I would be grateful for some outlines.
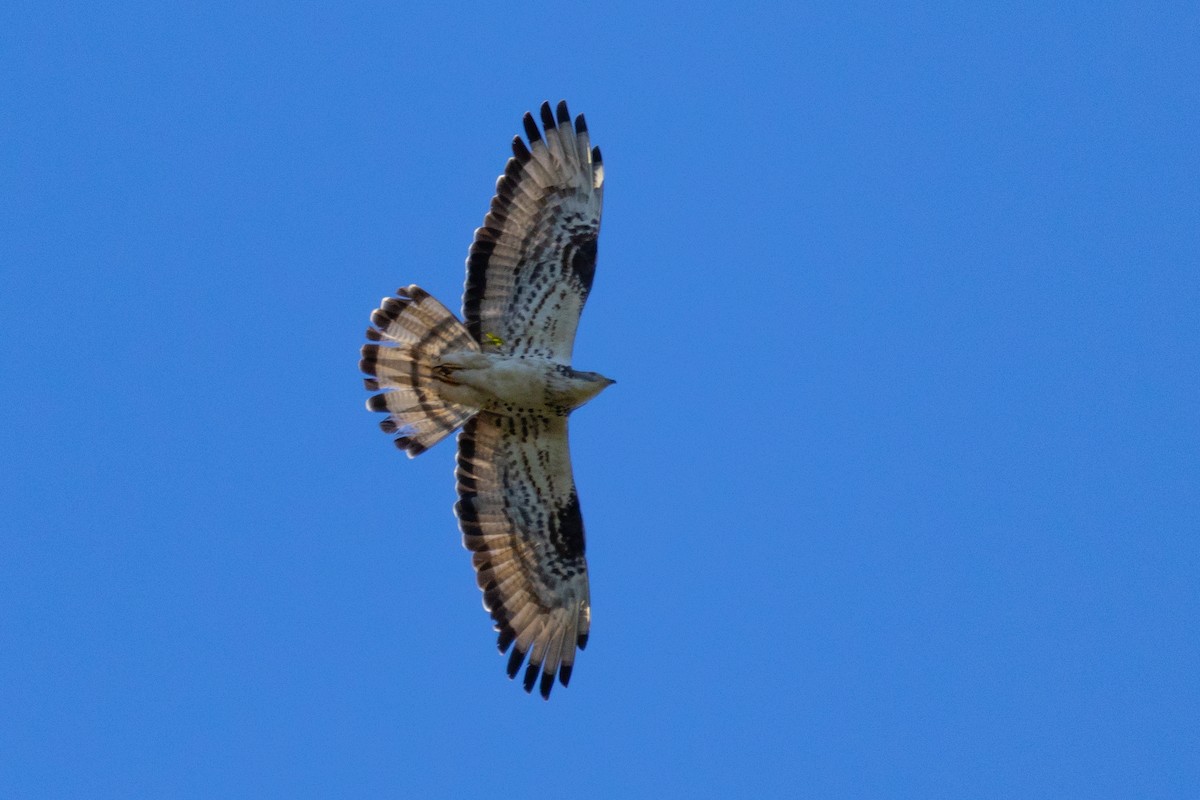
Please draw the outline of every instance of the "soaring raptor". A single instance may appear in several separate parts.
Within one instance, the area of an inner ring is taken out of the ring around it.
[[[456,512],[466,548],[470,551],[484,605],[494,620],[501,654],[512,648],[506,671],[513,679],[527,658],[523,688],[548,698],[555,679],[568,686],[577,650],[585,647],[591,622],[583,523],[569,455],[567,416],[613,382],[599,374],[574,370],[570,363],[578,321],[593,281],[603,193],[603,169],[599,148],[592,148],[583,115],[571,122],[565,101],[552,110],[547,102],[540,107],[541,130],[531,113],[523,116],[528,145],[518,135],[489,210],[468,252],[462,321],[416,284],[399,289],[373,312],[360,362],[367,390],[380,392],[367,400],[367,409],[388,414],[379,426],[412,458],[458,429]]]

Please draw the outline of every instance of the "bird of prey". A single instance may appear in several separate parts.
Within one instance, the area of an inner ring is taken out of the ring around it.
[[[530,112],[523,117],[527,143],[518,135],[488,211],[470,246],[463,299],[463,321],[416,284],[401,288],[373,311],[360,363],[367,390],[380,392],[367,400],[367,409],[388,415],[379,425],[412,458],[458,429],[456,516],[503,653],[512,647],[506,674],[515,678],[528,656],[523,685],[548,699],[556,677],[568,686],[577,649],[585,648],[591,623],[583,522],[568,449],[568,415],[614,382],[598,373],[574,370],[570,363],[578,321],[593,282],[603,193],[603,170],[600,149],[591,147],[584,116],[571,121],[565,101],[553,108],[546,102],[540,107],[541,130]]]

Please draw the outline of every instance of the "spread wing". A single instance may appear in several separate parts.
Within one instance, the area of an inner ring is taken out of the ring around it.
[[[524,687],[530,693],[541,672],[539,692],[548,699],[556,674],[565,687],[569,681],[577,648],[585,647],[591,619],[582,516],[570,464],[566,417],[508,417],[482,412],[468,422],[458,437],[457,486],[459,497],[456,509],[466,548],[471,550],[484,605],[494,619],[501,654],[513,647],[507,669],[509,677],[515,677],[528,653]]]
[[[482,346],[490,342],[504,353],[537,355],[569,364],[578,321],[593,281],[602,204],[603,168],[599,148],[592,149],[583,115],[577,117],[573,128],[565,102],[559,103],[555,114],[546,102],[540,108],[544,137],[530,113],[525,114],[524,125],[529,145],[517,136],[512,143],[513,154],[496,186],[496,193],[482,227],[477,230],[468,256],[463,311],[467,328]]]

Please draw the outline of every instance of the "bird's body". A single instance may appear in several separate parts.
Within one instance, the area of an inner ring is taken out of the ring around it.
[[[613,382],[595,373],[581,372],[570,367],[538,356],[512,356],[465,351],[444,355],[434,372],[444,385],[440,391],[441,396],[453,402],[508,416],[532,414],[563,416],[581,406]]]
[[[570,359],[577,324],[594,276],[603,189],[603,169],[599,150],[592,148],[582,115],[572,123],[564,101],[555,110],[541,106],[541,131],[530,113],[523,119],[528,145],[518,136],[482,227],[477,230],[468,257],[462,321],[417,285],[402,287],[373,313],[360,363],[368,390],[379,391],[367,401],[368,408],[388,415],[380,424],[412,458],[460,428],[456,474],[459,499],[455,507],[466,548],[470,550],[485,608],[492,614],[501,653],[511,650],[507,671],[514,678],[528,656],[523,688],[548,696],[555,679],[567,686],[577,650],[587,643],[591,617],[583,522],[572,473],[567,436],[567,416],[613,382],[601,375],[572,369]]]

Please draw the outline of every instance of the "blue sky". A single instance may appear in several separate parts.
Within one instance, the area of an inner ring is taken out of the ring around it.
[[[7,4],[0,13],[0,377],[3,555],[0,561],[0,797],[415,797],[522,792],[585,797],[1195,798],[1200,792],[1199,418],[1200,296],[1200,14],[1192,3],[950,4],[657,5],[149,4]],[[594,629],[569,687],[543,703],[506,679],[453,517],[452,445],[407,461],[378,430],[355,366],[369,314],[381,296],[415,281],[457,310],[466,253],[525,111],[564,97],[587,117],[608,177],[597,275],[576,348],[576,364],[620,381],[572,418],[572,450],[589,537]]]

